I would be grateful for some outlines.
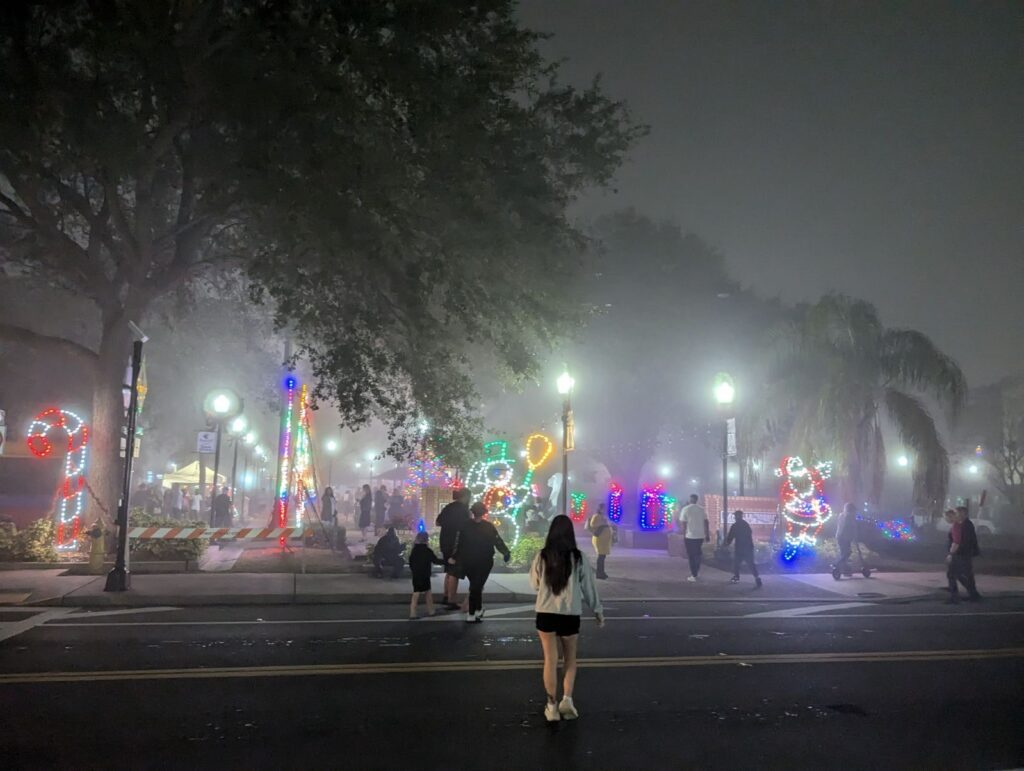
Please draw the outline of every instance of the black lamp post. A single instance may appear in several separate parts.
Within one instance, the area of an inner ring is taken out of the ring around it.
[[[727,532],[728,510],[728,460],[730,455],[729,440],[729,423],[731,415],[731,410],[735,397],[735,388],[731,376],[724,372],[716,375],[713,389],[715,399],[722,413],[723,421],[722,468],[722,522],[721,542],[724,542]]]

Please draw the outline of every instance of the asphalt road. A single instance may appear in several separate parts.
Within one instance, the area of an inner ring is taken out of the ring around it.
[[[0,611],[0,741],[4,768],[411,768],[417,769],[862,768],[1006,768],[1024,765],[1024,599],[1000,599],[951,607],[929,601],[901,603],[612,602],[605,630],[584,622],[576,700],[582,718],[550,726],[543,723],[539,655],[530,605],[491,606],[485,623],[471,626],[451,616],[409,622],[398,605],[375,607],[299,606],[84,612],[65,608]]]

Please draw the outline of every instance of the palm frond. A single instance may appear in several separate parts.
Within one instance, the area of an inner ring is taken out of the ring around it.
[[[949,458],[932,417],[928,411],[918,399],[897,389],[887,388],[884,393],[888,415],[897,429],[902,442],[915,452],[914,477],[915,503],[933,510],[945,500],[949,479]]]
[[[941,352],[927,336],[915,330],[893,329],[886,331],[882,337],[881,368],[884,375],[894,384],[933,394],[940,401],[949,405],[954,416],[958,414],[964,405],[967,389],[966,377],[952,358]]]

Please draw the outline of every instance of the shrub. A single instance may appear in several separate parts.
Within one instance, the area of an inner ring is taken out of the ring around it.
[[[533,534],[521,536],[519,541],[515,545],[511,547],[511,556],[510,566],[516,569],[528,569],[535,557],[543,547],[545,542],[545,537]]]
[[[129,541],[132,558],[137,560],[174,561],[186,560],[197,561],[205,551],[209,543],[206,539],[184,540],[141,540],[135,539]],[[206,527],[209,523],[202,521],[183,521],[167,518],[154,514],[148,514],[140,506],[129,511],[129,527]]]
[[[55,528],[51,519],[38,519],[19,532],[13,523],[0,523],[0,559],[11,561],[44,562],[56,562],[59,557],[54,545]]]

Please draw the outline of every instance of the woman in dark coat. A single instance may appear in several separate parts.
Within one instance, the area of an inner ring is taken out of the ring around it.
[[[365,543],[367,535],[367,530],[371,524],[371,512],[373,501],[373,495],[369,484],[364,484],[362,488],[362,493],[359,502],[359,516],[358,525],[361,531],[363,540]]]

